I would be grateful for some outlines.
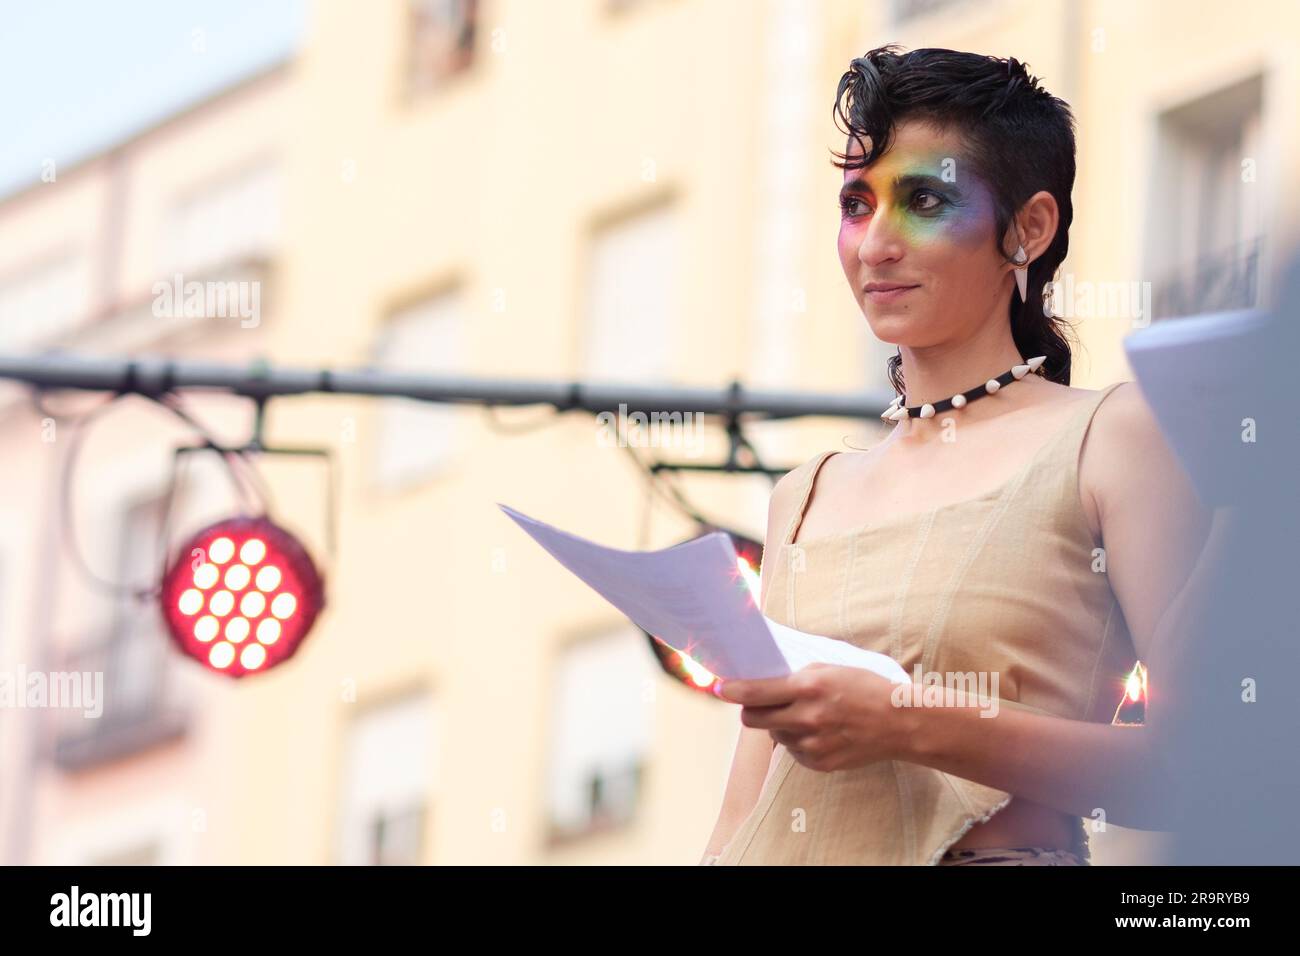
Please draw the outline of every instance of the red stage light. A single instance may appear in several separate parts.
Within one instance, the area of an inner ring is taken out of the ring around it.
[[[660,667],[671,677],[695,691],[712,693],[718,680],[707,668],[660,639],[642,630],[649,640]],[[713,526],[704,526],[696,537],[716,531],[722,531],[728,535],[737,554],[736,586],[749,590],[756,607],[760,604],[757,586],[763,552],[763,543],[724,528]]]
[[[291,657],[307,635],[324,603],[324,583],[310,556],[295,537],[265,517],[224,519],[196,533],[185,543],[163,578],[160,604],[170,636],[182,652],[215,671],[235,678],[267,671]]]

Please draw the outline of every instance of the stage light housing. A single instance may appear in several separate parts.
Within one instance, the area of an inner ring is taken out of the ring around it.
[[[719,679],[705,667],[690,657],[650,633],[643,630],[662,670],[669,676],[685,685],[690,690],[712,694]],[[737,555],[736,585],[749,591],[755,606],[759,605],[759,590],[760,568],[763,550],[762,543],[722,527],[706,527],[696,538],[715,531],[722,531],[729,536]]]
[[[185,542],[163,576],[160,596],[161,610],[170,636],[181,652],[215,672],[234,678],[266,672],[290,658],[305,640],[324,605],[324,581],[305,547],[289,532],[263,517],[232,517],[205,527]]]

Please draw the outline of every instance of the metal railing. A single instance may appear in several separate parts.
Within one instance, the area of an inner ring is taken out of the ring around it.
[[[102,712],[94,718],[81,710],[51,711],[57,715],[51,734],[50,756],[55,764],[65,769],[78,769],[125,757],[183,735],[188,724],[188,712],[177,699],[169,647],[159,625],[149,615],[137,612],[128,617],[108,637],[74,649],[62,658],[58,670],[93,675],[102,674]]]
[[[1152,300],[1153,320],[1253,308],[1259,304],[1259,268],[1263,239],[1258,237],[1204,257],[1157,280],[1154,285]]]

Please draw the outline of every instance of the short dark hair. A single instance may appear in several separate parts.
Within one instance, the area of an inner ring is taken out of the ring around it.
[[[847,153],[836,153],[838,169],[857,169],[872,163],[889,148],[897,123],[918,119],[940,130],[957,130],[967,138],[963,159],[992,190],[996,219],[994,239],[1000,254],[1011,262],[1001,243],[1015,212],[1039,189],[1051,193],[1059,206],[1060,223],[1050,246],[1028,267],[1027,302],[1018,302],[1014,293],[1009,315],[1013,338],[1023,357],[1047,356],[1039,372],[1052,381],[1069,385],[1072,351],[1064,333],[1071,330],[1063,318],[1050,315],[1043,291],[1067,253],[1073,212],[1071,194],[1076,172],[1074,118],[1068,104],[1043,89],[1021,61],[939,48],[926,48],[900,53],[898,44],[890,43],[853,60],[840,80],[833,112],[837,127],[856,140],[864,155],[851,160]],[[888,375],[897,392],[903,392],[900,356],[891,356]]]

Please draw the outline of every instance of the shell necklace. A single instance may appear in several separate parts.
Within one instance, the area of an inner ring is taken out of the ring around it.
[[[1044,362],[1047,356],[1037,356],[1013,367],[1007,371],[979,386],[936,403],[927,403],[917,406],[908,406],[902,405],[905,395],[897,395],[881,415],[882,420],[896,422],[908,417],[930,418],[939,412],[962,408],[970,401],[995,393],[1003,386],[1019,380],[1031,372],[1036,371]]]

